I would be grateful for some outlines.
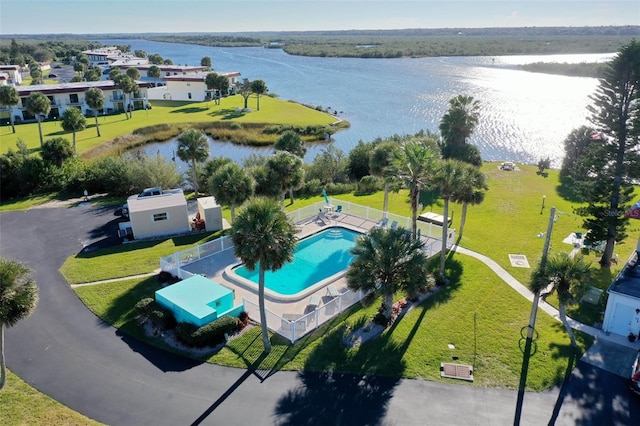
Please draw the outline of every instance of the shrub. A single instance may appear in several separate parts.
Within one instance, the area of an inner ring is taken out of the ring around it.
[[[137,302],[135,306],[135,311],[140,315],[144,315],[146,316],[150,310],[149,307],[152,303],[156,303],[154,299],[152,298],[144,298]]]
[[[214,321],[199,328],[189,323],[181,323],[176,326],[175,332],[178,340],[187,345],[197,347],[214,346],[224,341],[224,335],[238,328],[238,321],[235,317],[225,316]]]
[[[239,314],[238,320],[241,326],[244,327],[248,324],[249,320],[249,316],[247,312],[245,311],[244,311]]]
[[[136,303],[135,309],[138,314],[146,316],[152,323],[163,329],[173,329],[176,325],[176,320],[172,312],[162,306],[152,298],[145,298]]]

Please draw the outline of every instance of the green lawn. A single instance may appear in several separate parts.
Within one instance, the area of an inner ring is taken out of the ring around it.
[[[33,388],[9,370],[8,374],[6,383],[0,394],[0,423],[4,426],[33,425],[66,425],[70,426],[81,425],[102,425],[72,410]]]
[[[235,109],[244,107],[244,99],[239,95],[222,99],[221,105],[216,105],[212,102],[180,102],[150,101],[153,108],[147,111],[134,111],[132,119],[128,120],[121,114],[98,117],[101,137],[97,136],[94,118],[87,118],[87,128],[75,134],[78,153],[82,155],[101,145],[110,143],[118,138],[125,138],[138,129],[160,124],[167,124],[188,127],[189,123],[204,123],[216,121],[231,121],[242,123],[288,124],[306,126],[327,125],[337,121],[336,117],[296,103],[263,96],[260,100],[260,111],[255,111],[255,98],[250,100],[249,105],[254,111],[247,113],[236,113]],[[10,149],[15,149],[18,138],[22,139],[30,150],[39,151],[40,147],[38,123],[18,124],[14,135],[10,126],[0,126],[0,154],[5,153]],[[45,121],[42,125],[44,139],[62,136],[72,140],[72,134],[64,131],[59,121]]]

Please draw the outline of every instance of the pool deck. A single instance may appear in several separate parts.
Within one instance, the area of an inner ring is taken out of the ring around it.
[[[191,273],[204,275],[208,278],[234,291],[235,302],[240,303],[244,298],[258,305],[258,289],[250,290],[238,284],[226,277],[225,270],[229,265],[240,263],[240,259],[235,256],[232,248],[182,266],[182,269]],[[303,238],[328,227],[341,226],[365,233],[375,226],[376,222],[346,213],[334,213],[325,215],[324,220],[319,220],[316,215],[296,223],[299,238]],[[326,285],[315,292],[300,299],[291,301],[277,300],[265,295],[265,303],[268,310],[280,316],[287,315],[300,315],[308,313],[316,309],[308,304],[312,297],[316,296],[320,301],[319,308],[323,304],[332,300],[328,293]],[[347,284],[346,277],[342,276],[332,283],[341,294],[347,290]],[[422,240],[428,244],[438,240],[422,236]],[[254,319],[258,316],[256,312]]]

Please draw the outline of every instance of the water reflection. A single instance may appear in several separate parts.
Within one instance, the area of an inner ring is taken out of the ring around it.
[[[361,140],[370,141],[378,137],[414,133],[421,130],[438,131],[439,121],[448,108],[448,100],[459,94],[469,94],[481,102],[480,123],[470,142],[478,145],[484,160],[508,160],[533,163],[548,155],[555,166],[559,166],[563,153],[563,141],[572,130],[588,122],[587,105],[598,84],[596,79],[558,76],[520,71],[517,65],[534,62],[593,62],[611,58],[614,54],[481,57],[405,58],[399,59],[321,58],[291,56],[278,49],[250,48],[221,48],[132,40],[103,40],[104,44],[131,44],[133,50],[140,49],[173,59],[174,63],[196,65],[204,55],[211,57],[216,71],[241,71],[243,78],[265,80],[271,93],[277,93],[281,99],[326,107],[339,111],[339,116],[351,122],[351,128],[334,135],[335,145],[346,153]],[[224,155],[238,161],[252,154],[271,151],[221,142],[212,142],[211,149],[212,156]],[[145,151],[152,155],[159,149],[165,156],[174,149],[175,142],[150,145]],[[325,145],[311,146],[305,159],[308,163]]]

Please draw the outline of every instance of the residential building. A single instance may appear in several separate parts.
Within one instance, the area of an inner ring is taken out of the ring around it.
[[[32,93],[39,92],[46,96],[52,105],[49,115],[44,119],[58,119],[67,108],[78,108],[86,115],[92,115],[94,111],[85,103],[85,92],[90,88],[98,88],[104,92],[105,98],[105,107],[98,113],[105,114],[124,112],[127,103],[133,110],[146,109],[148,104],[148,98],[147,91],[150,83],[138,81],[139,92],[125,95],[122,91],[116,87],[114,81],[106,80],[107,81],[85,82],[22,86],[17,86],[16,90],[20,99],[20,103],[11,107],[0,107],[0,120],[4,124],[8,123],[9,113],[13,114],[16,122],[35,120],[34,116],[26,110],[26,99]]]
[[[159,99],[179,101],[196,101],[198,102],[205,101],[211,98],[211,91],[207,90],[205,79],[208,72],[196,72],[194,73],[185,73],[176,75],[164,76],[165,86],[148,89],[149,99]],[[237,82],[240,76],[240,72],[217,72],[217,74],[227,77],[229,81],[229,93],[223,94],[224,97],[232,93],[233,88]]]
[[[3,78],[4,83],[0,82],[0,85],[10,85],[17,86],[22,84],[22,78],[21,69],[19,65],[0,65],[0,74],[6,74],[6,78]]]

